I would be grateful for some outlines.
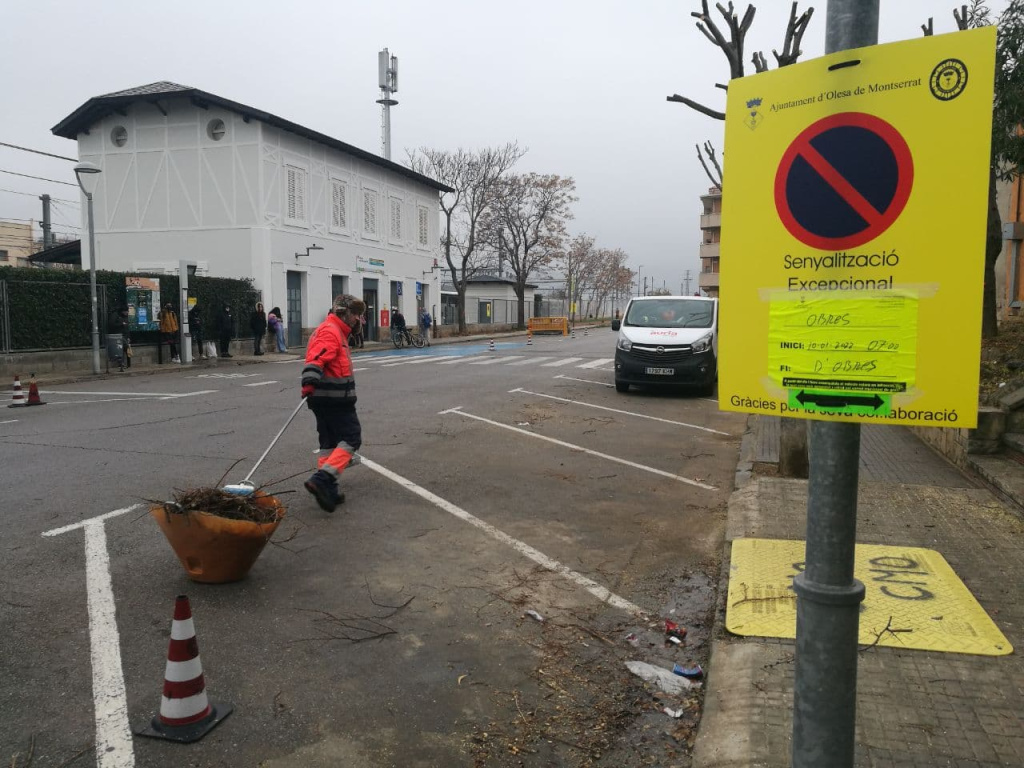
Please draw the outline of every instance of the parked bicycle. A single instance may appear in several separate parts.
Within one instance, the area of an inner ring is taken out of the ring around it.
[[[421,348],[425,346],[425,340],[419,332],[412,332],[407,328],[402,330],[392,330],[391,335],[392,342],[397,350],[407,345]]]

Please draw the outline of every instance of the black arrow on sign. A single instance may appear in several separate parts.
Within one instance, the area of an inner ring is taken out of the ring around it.
[[[843,408],[849,406],[866,406],[877,410],[884,402],[877,394],[871,397],[850,395],[839,395],[809,394],[801,390],[796,399],[801,405],[812,404],[822,408]]]

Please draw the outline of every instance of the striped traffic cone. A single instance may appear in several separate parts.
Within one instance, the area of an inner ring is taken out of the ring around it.
[[[229,704],[213,703],[208,701],[189,600],[186,595],[179,595],[176,600],[159,715],[153,718],[149,727],[139,732],[139,735],[186,743],[198,741],[230,714],[234,708]]]
[[[29,392],[27,404],[29,406],[39,406],[47,404],[40,398],[38,386],[35,380],[34,373],[30,375],[29,388]]]
[[[491,352],[495,352],[495,344],[493,338],[489,340],[489,351]]]
[[[528,330],[528,335],[526,345],[527,343],[527,347],[532,345],[532,332]]]
[[[575,329],[573,328],[571,332],[571,338],[575,339]]]
[[[13,402],[7,406],[11,408],[18,407],[22,407],[26,405],[19,375],[15,374],[13,385]]]
[[[589,330],[585,328],[584,331],[584,335],[585,337],[589,335]]]

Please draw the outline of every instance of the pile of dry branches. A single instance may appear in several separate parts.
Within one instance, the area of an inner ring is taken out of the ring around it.
[[[191,512],[203,512],[228,519],[241,520],[262,524],[274,522],[278,517],[278,504],[267,504],[265,495],[258,492],[246,496],[229,493],[219,488],[195,488],[175,492],[174,500],[160,503],[166,514],[187,514]]]

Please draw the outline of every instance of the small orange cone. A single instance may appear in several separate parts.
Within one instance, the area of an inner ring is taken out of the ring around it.
[[[27,405],[30,406],[38,406],[47,404],[40,398],[38,386],[35,380],[34,374],[30,374],[29,389],[29,393]]]
[[[234,711],[232,705],[209,702],[205,690],[205,685],[189,600],[186,595],[179,595],[176,600],[162,696],[159,714],[151,720],[150,727],[138,732],[138,735],[187,743],[199,740]]]
[[[527,347],[532,345],[532,331],[528,331],[527,343]]]
[[[26,405],[19,375],[15,373],[13,387],[13,402],[7,406],[11,408],[18,407],[22,407]]]

